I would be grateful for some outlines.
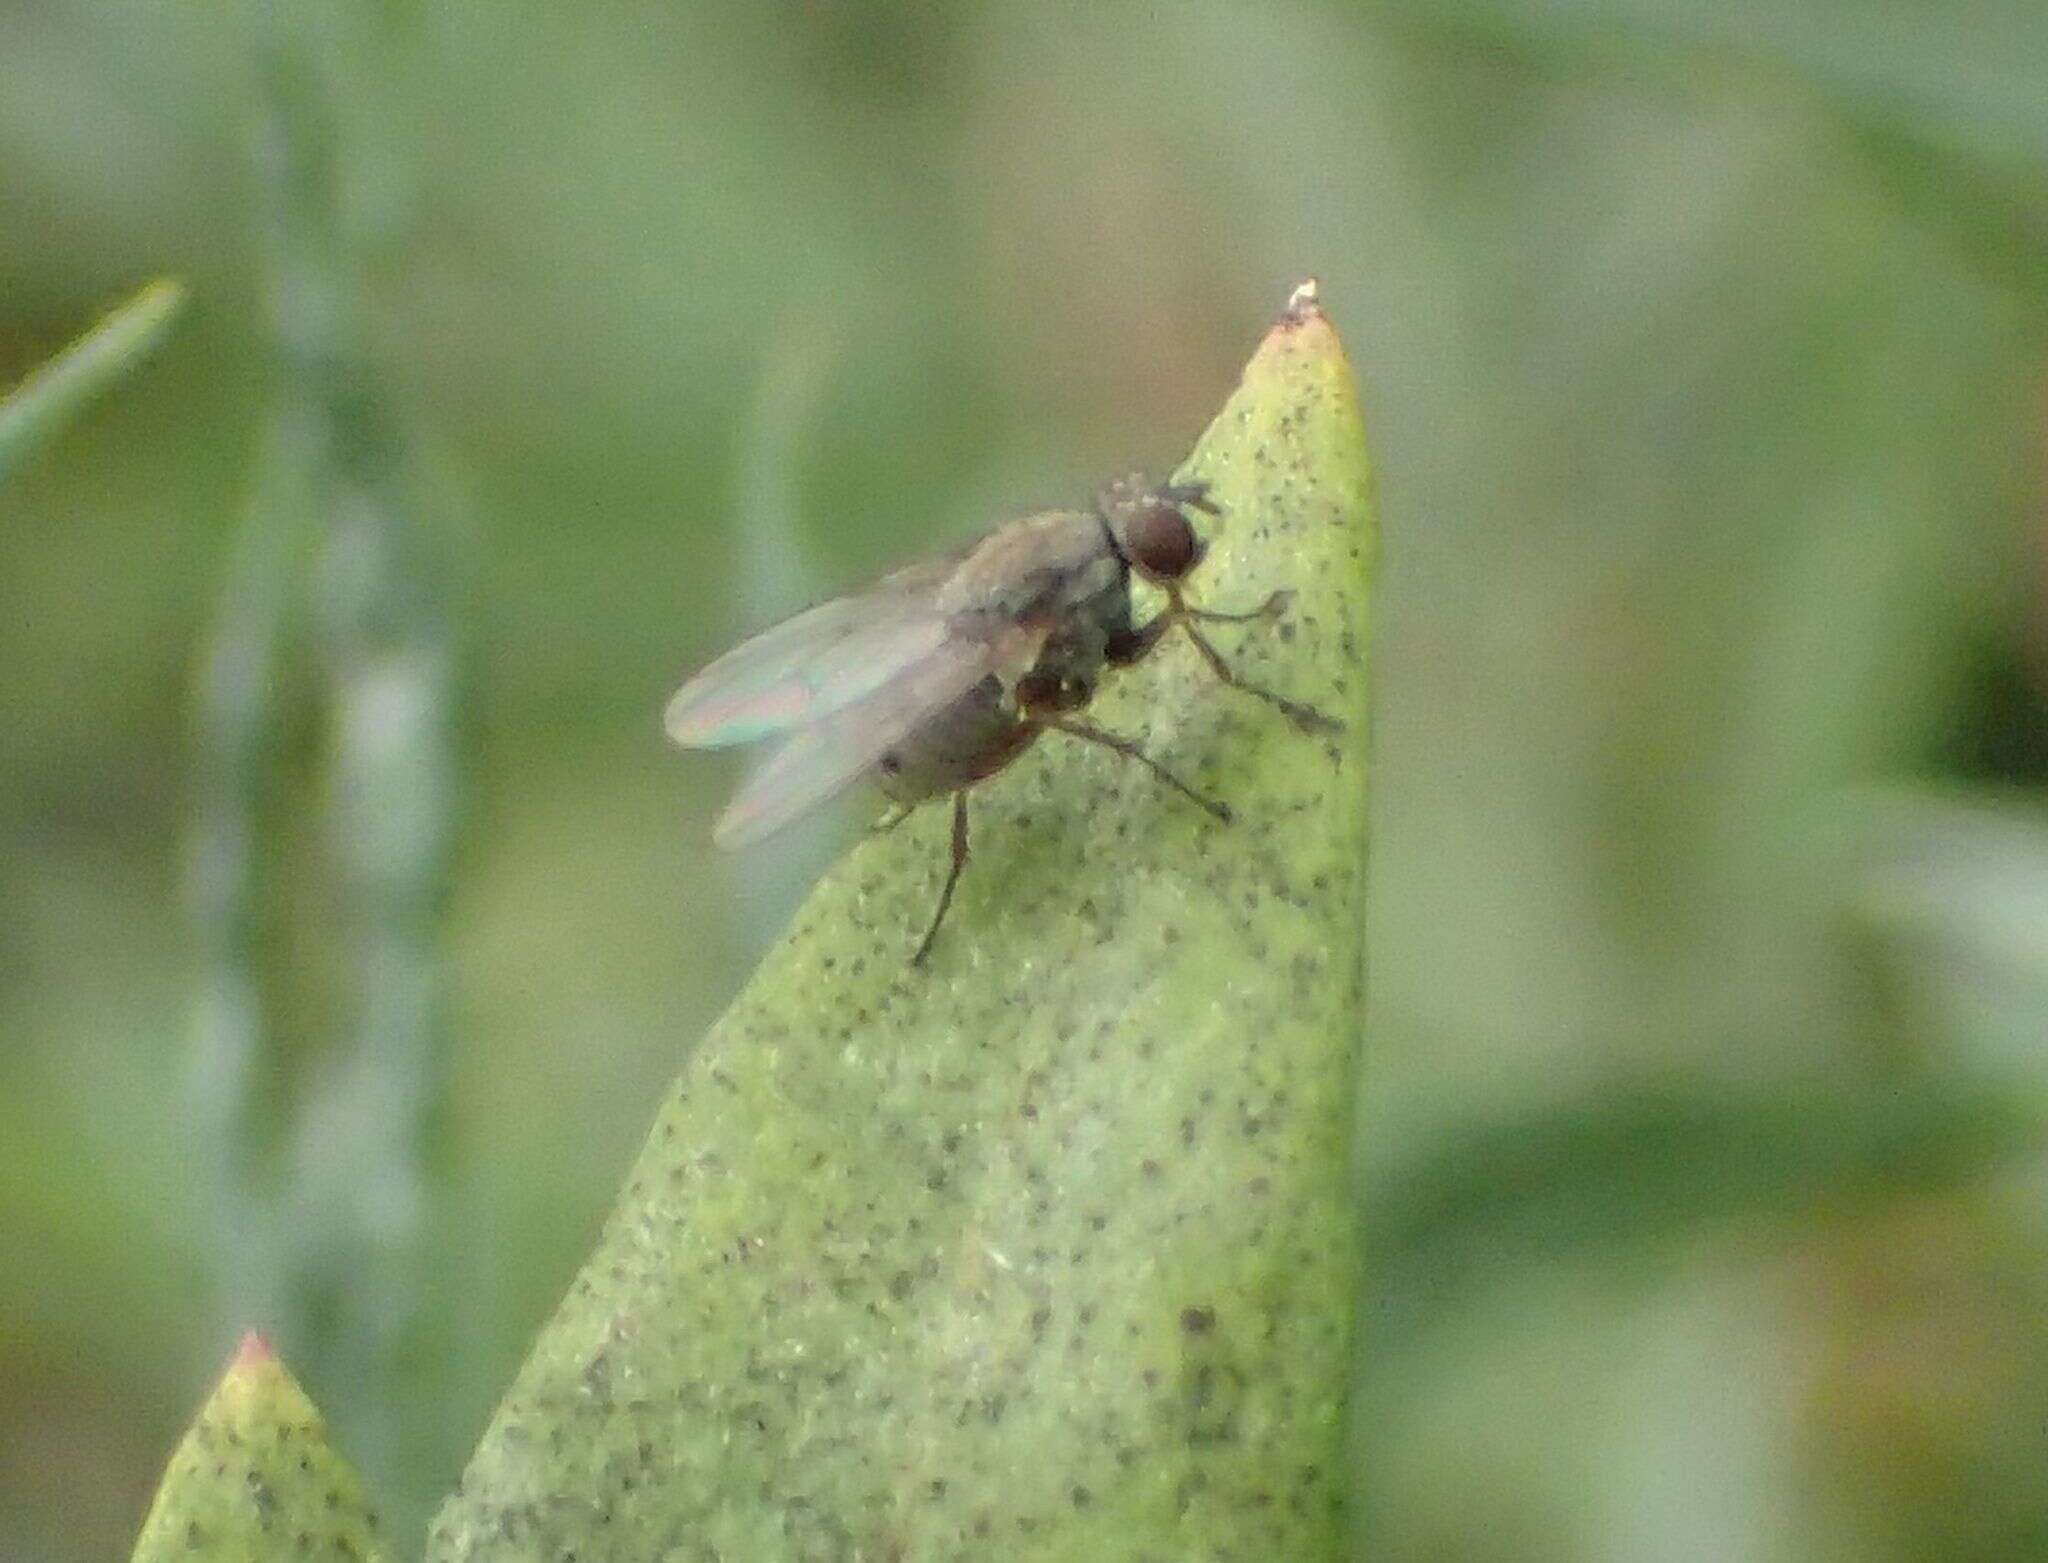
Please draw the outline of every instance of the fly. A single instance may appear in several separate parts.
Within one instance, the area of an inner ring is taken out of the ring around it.
[[[758,842],[861,779],[871,777],[902,812],[948,793],[953,799],[951,861],[930,926],[911,961],[925,962],[969,856],[965,790],[1003,768],[1048,729],[1097,744],[1139,764],[1223,823],[1229,807],[1196,791],[1131,740],[1091,724],[1082,715],[1105,668],[1135,664],[1178,627],[1221,681],[1276,706],[1303,731],[1331,731],[1341,725],[1306,706],[1240,679],[1197,626],[1204,622],[1246,622],[1274,616],[1291,595],[1280,591],[1250,613],[1217,613],[1189,606],[1181,588],[1205,551],[1185,510],[1218,513],[1202,482],[1148,486],[1133,477],[1108,486],[1090,510],[1047,512],[1006,523],[967,548],[894,572],[867,589],[811,608],[733,649],[684,684],[666,707],[665,730],[681,747],[718,748],[778,737],[782,743],[747,780],[714,827],[714,842],[731,850]],[[1141,626],[1132,620],[1132,573],[1164,591],[1167,606]]]

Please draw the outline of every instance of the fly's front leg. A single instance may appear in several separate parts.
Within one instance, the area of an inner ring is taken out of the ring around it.
[[[926,934],[912,958],[911,964],[920,966],[924,964],[955,893],[956,886],[969,858],[968,832],[965,788],[954,793],[950,865],[933,919]]]
[[[888,812],[871,824],[868,828],[868,834],[879,835],[891,832],[908,819],[915,809],[914,804],[892,803]]]
[[[1231,613],[1193,607],[1182,602],[1178,610],[1185,619],[1207,622],[1242,623],[1278,618],[1292,601],[1294,593],[1290,590],[1278,589],[1273,592],[1263,604],[1248,612]]]
[[[1157,614],[1145,624],[1110,637],[1105,646],[1105,658],[1112,666],[1129,666],[1141,660],[1155,647],[1174,621],[1171,611]]]
[[[1233,671],[1223,655],[1194,625],[1197,619],[1235,623],[1267,617],[1287,604],[1291,592],[1275,592],[1247,615],[1190,608],[1177,587],[1168,586],[1166,609],[1144,629],[1165,621],[1180,625],[1212,673],[1232,687],[1257,696],[1286,713],[1286,718],[1306,733],[1341,733],[1344,724],[1316,709],[1256,684],[1248,684]]]
[[[1190,607],[1176,586],[1167,586],[1168,606],[1145,624],[1112,639],[1106,649],[1107,660],[1116,665],[1128,665],[1144,658],[1175,625],[1181,628],[1220,681],[1278,707],[1301,731],[1327,733],[1341,731],[1343,724],[1306,705],[1242,679],[1196,627],[1197,621],[1242,623],[1277,616],[1292,599],[1292,592],[1279,589],[1257,608],[1247,613],[1227,613]]]
[[[1218,505],[1207,497],[1209,485],[1204,481],[1195,480],[1184,483],[1160,485],[1151,490],[1151,498],[1170,505],[1195,508],[1213,516],[1221,515]]]

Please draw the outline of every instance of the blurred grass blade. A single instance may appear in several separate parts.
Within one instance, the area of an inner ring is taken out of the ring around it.
[[[2048,98],[2041,61],[2048,60],[2048,7],[2035,0],[1994,0],[1967,12],[1881,0],[1836,0],[1829,6],[1787,5],[1781,0],[1727,0],[1711,7],[1670,0],[1428,0],[1401,0],[1382,17],[1463,43],[1479,41],[1489,53],[1516,51],[1545,67],[1574,63],[1601,75],[1632,53],[1688,86],[1722,80],[1724,62],[1736,61],[1769,80],[1792,84],[1831,114],[1858,145],[1904,209],[1919,214],[1931,234],[1966,248],[1987,273],[2037,298],[2048,295]]]
[[[336,98],[355,90],[342,15],[318,22],[284,9],[271,14],[259,54],[266,122],[260,142],[275,382],[261,467],[200,685],[200,807],[193,858],[194,902],[205,962],[194,1046],[195,1124],[216,1170],[216,1261],[229,1323],[273,1330],[318,1386],[400,1529],[421,1523],[458,1450],[461,1361],[452,1320],[461,1292],[446,1283],[448,1029],[441,938],[458,810],[452,550],[426,497],[413,435],[366,340],[359,248],[344,206],[352,153],[337,127]],[[266,876],[281,860],[321,877],[321,959],[341,975],[318,1048],[285,1031],[265,1004],[266,982],[299,961],[276,912],[289,890]],[[278,847],[290,827],[276,775],[295,636],[306,641],[329,743],[319,851],[293,860]]]
[[[0,485],[8,481],[19,467],[81,410],[83,406],[141,360],[163,339],[185,296],[183,286],[167,279],[150,283],[52,361],[39,368],[0,402]]]
[[[1180,475],[1207,481],[1221,511],[1199,581],[1204,601],[1226,611],[1292,589],[1285,621],[1242,628],[1224,644],[1244,674],[1343,718],[1342,736],[1310,735],[1227,689],[1178,641],[1116,680],[1093,712],[1237,810],[1228,828],[1089,745],[1048,740],[973,795],[975,858],[928,969],[908,966],[944,861],[945,808],[858,844],[824,880],[679,1080],[599,1245],[505,1399],[430,1542],[436,1559],[555,1556],[1139,1558],[1340,1556],[1348,1482],[1345,1417],[1358,1277],[1347,1164],[1361,995],[1365,842],[1365,595],[1372,522],[1357,397],[1337,337],[1306,288],[1264,343]]]
[[[1786,5],[1782,0],[1727,0],[1716,6],[1652,0],[1404,0],[1385,14],[1436,31],[1547,54],[1578,53],[1590,63],[1612,64],[1618,45],[1688,56],[1694,61],[1735,59],[1790,77],[1861,126],[1886,126],[1927,144],[2001,169],[2048,172],[2048,104],[2041,63],[2048,55],[2048,9],[2031,0],[1990,0],[1965,14],[1943,6],[1900,5],[1897,0],[1835,0],[1827,6]]]
[[[1763,1092],[1700,1079],[1616,1089],[1598,1098],[1469,1126],[1443,1139],[1424,1160],[1374,1168],[1365,1242],[1373,1257],[1374,1315],[1392,1335],[1455,1325],[1461,1307],[1482,1305],[1515,1279],[1543,1265],[1642,1264],[1723,1228],[1766,1237],[1773,1228],[1792,1233],[1817,1204],[1836,1211],[1910,1200],[2020,1162],[2040,1138],[2041,1108],[2023,1092],[1972,1086],[1930,1075],[1908,1079],[1888,1075],[1834,1088],[1794,1084]]]
[[[277,1558],[326,1558],[378,1563],[386,1556],[359,1478],[331,1444],[320,1413],[260,1336],[249,1335],[171,1460],[134,1549],[134,1563],[205,1563]]]

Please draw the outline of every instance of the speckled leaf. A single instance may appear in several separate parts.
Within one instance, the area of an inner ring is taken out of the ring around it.
[[[1345,1165],[1360,998],[1365,817],[1365,590],[1371,538],[1365,451],[1352,379],[1334,332],[1305,288],[1179,475],[1207,479],[1223,513],[1194,587],[1208,606],[1247,608],[1282,586],[1297,593],[1282,621],[1215,628],[1242,673],[1343,719],[1343,734],[1307,736],[1263,703],[1219,686],[1189,645],[1175,640],[1102,693],[1091,713],[1234,806],[1224,827],[1112,753],[1053,735],[972,795],[974,858],[928,968],[908,966],[945,864],[946,808],[860,843],[830,874],[682,1074],[592,1258],[542,1336],[433,1530],[432,1557],[470,1559],[1319,1558],[1341,1551],[1346,1375],[1356,1286]]]
[[[136,1563],[271,1560],[307,1560],[311,1563],[373,1563],[385,1556],[358,1477],[329,1442],[323,1418],[260,1336],[250,1335],[172,1458],[133,1554]]]

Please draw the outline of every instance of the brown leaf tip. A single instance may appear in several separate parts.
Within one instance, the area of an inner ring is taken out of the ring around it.
[[[1294,288],[1283,311],[1280,323],[1283,327],[1297,326],[1322,316],[1319,283],[1316,278],[1311,277],[1304,280]]]
[[[250,1329],[243,1335],[230,1366],[230,1371],[255,1369],[275,1360],[275,1352],[266,1336],[256,1329]]]

